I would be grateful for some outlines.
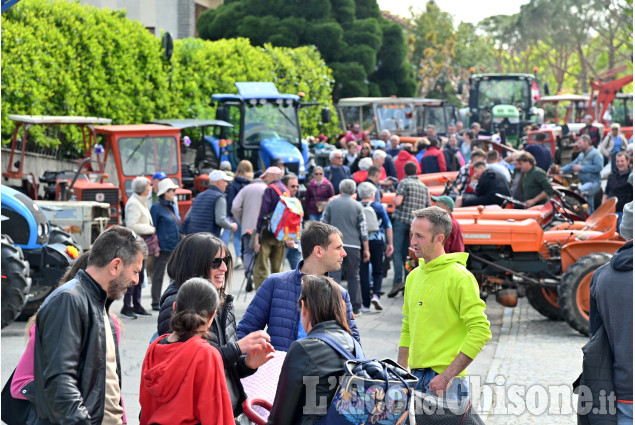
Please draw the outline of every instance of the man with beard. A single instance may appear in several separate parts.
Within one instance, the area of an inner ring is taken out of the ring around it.
[[[80,270],[75,278],[55,290],[43,303],[38,313],[36,321],[34,360],[35,407],[41,423],[123,424],[123,409],[121,401],[121,379],[116,330],[108,311],[113,301],[122,298],[130,286],[137,285],[146,248],[142,240],[131,230],[120,226],[114,226],[100,235],[93,244],[86,270]]]
[[[288,351],[291,343],[306,336],[302,324],[298,302],[302,287],[302,279],[303,275],[325,276],[330,272],[339,271],[347,254],[342,241],[342,233],[334,226],[320,222],[308,221],[303,230],[300,242],[303,260],[299,262],[295,270],[274,274],[268,277],[258,289],[254,298],[247,309],[237,328],[239,340],[254,331],[267,329],[267,333],[271,336],[271,343],[277,351]],[[346,307],[347,321],[352,335],[356,340],[360,340],[356,322],[353,316],[349,293],[344,288],[340,287]]]

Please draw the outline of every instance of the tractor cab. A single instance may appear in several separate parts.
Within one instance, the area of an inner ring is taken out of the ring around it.
[[[381,97],[360,97],[356,98],[344,98],[339,100],[337,107],[344,131],[352,124],[359,124],[363,128],[368,128],[376,118],[376,130],[388,130],[393,134],[400,136],[402,142],[414,143],[421,137],[426,135],[426,126],[433,125],[438,135],[446,135],[448,125],[457,121],[458,115],[455,106],[446,104],[445,100],[417,98]]]
[[[500,132],[513,146],[517,146],[521,131],[525,126],[535,122],[541,125],[540,119],[541,111],[533,107],[532,88],[536,78],[530,74],[474,74],[470,79],[469,106],[469,123],[480,123],[482,134],[487,135]]]
[[[212,94],[212,104],[217,104],[216,119],[227,122],[232,126],[217,126],[212,135],[206,137],[203,160],[210,164],[215,164],[227,160],[235,170],[240,160],[249,160],[253,165],[255,170],[264,170],[269,167],[274,159],[282,159],[286,168],[297,175],[301,182],[306,178],[309,156],[309,147],[307,142],[302,140],[298,112],[300,108],[309,104],[302,104],[300,95],[280,94],[274,84],[269,82],[236,82],[239,94]]]
[[[222,135],[222,129],[234,127],[230,123],[221,120],[201,119],[162,119],[150,121],[151,124],[167,125],[181,130],[182,145],[181,154],[181,175],[183,188],[192,190],[195,195],[209,188],[209,172],[220,167],[220,151],[216,151],[213,143],[214,139],[219,139]],[[216,148],[221,148],[217,144]]]
[[[123,125],[101,126],[95,127],[96,132],[105,139],[105,163],[110,157],[114,163],[119,186],[121,190],[122,204],[124,205],[132,194],[132,182],[136,177],[144,176],[151,180],[153,175],[157,172],[162,171],[180,187],[176,191],[180,217],[184,218],[192,203],[192,191],[182,188],[180,140],[180,128],[151,124],[143,124],[141,125]]]

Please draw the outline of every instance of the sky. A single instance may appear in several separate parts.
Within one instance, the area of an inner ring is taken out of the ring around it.
[[[442,11],[449,12],[454,18],[454,22],[455,26],[462,22],[470,22],[475,24],[487,17],[495,15],[506,14],[513,14],[520,11],[520,6],[529,2],[529,0],[488,0],[484,2],[480,2],[471,0],[436,0]],[[410,18],[409,7],[413,6],[415,10],[424,11],[427,0],[377,0],[381,10],[386,10],[398,16],[406,18]]]

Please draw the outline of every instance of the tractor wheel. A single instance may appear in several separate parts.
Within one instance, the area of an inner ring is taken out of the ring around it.
[[[529,286],[526,290],[526,296],[528,301],[533,308],[541,314],[551,320],[562,320],[561,315],[560,308],[558,304],[558,295],[557,290],[535,286]]]
[[[51,286],[36,286],[38,287],[33,287],[28,301],[22,310],[20,314],[17,319],[20,321],[28,321],[38,310],[41,305],[44,301],[56,288]]]
[[[580,258],[573,264],[569,268],[562,278],[561,283],[558,289],[558,303],[561,308],[562,318],[575,330],[585,335],[588,335],[590,302],[590,284],[593,273],[596,269],[610,261],[612,255],[607,253],[597,252]]]
[[[61,227],[57,225],[50,225],[49,244],[60,243],[67,246],[71,245],[77,248],[80,256],[83,252],[83,250],[81,246],[74,237],[73,235],[66,231]]]
[[[28,262],[24,258],[23,252],[20,247],[15,246],[11,238],[6,235],[2,235],[1,240],[1,270],[2,274],[1,307],[1,327],[3,328],[13,322],[22,311],[29,293],[31,283],[29,279],[30,270]]]

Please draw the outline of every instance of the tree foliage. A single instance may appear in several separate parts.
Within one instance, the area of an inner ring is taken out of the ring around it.
[[[409,37],[411,59],[417,70],[419,95],[441,97],[456,101],[455,93],[459,82],[466,82],[470,71],[509,73],[516,72],[533,73],[536,67],[538,79],[543,82],[548,82],[555,92],[588,92],[588,82],[591,77],[595,78],[606,70],[625,64],[632,73],[632,0],[531,0],[514,15],[497,15],[488,17],[475,26],[468,23],[460,23],[455,27],[450,15],[443,11],[434,1],[430,0],[424,12],[417,14],[413,13],[410,21],[414,29]],[[465,94],[459,98],[464,103],[468,100]]]
[[[223,38],[246,37],[255,45],[269,44],[287,47],[316,46],[333,72],[335,80],[334,98],[354,96],[383,95],[413,96],[415,87],[414,74],[407,61],[407,50],[403,33],[399,26],[382,18],[376,0],[318,0],[307,2],[283,0],[233,0],[201,14],[197,23],[198,32],[203,39],[218,40]]]
[[[212,42],[199,39],[176,40],[171,65],[164,59],[160,40],[151,34],[139,22],[127,20],[124,13],[98,9],[64,1],[24,0],[2,15],[2,126],[3,144],[9,143],[14,126],[8,114],[57,115],[85,115],[111,118],[115,124],[141,123],[160,118],[213,118],[216,110],[209,106],[211,93],[235,93],[234,81],[273,81],[281,93],[306,93],[305,100],[332,107],[331,94],[334,84],[332,72],[314,47],[287,48],[274,47],[265,40],[264,47],[253,47],[247,39],[241,38]],[[319,126],[319,108],[304,108],[301,115],[304,134],[315,134],[335,128],[336,122],[325,128]],[[64,126],[61,141],[78,153],[83,146],[81,132],[74,128]],[[30,140],[42,146],[58,146],[61,139],[42,136],[43,127],[34,126],[30,131]]]

